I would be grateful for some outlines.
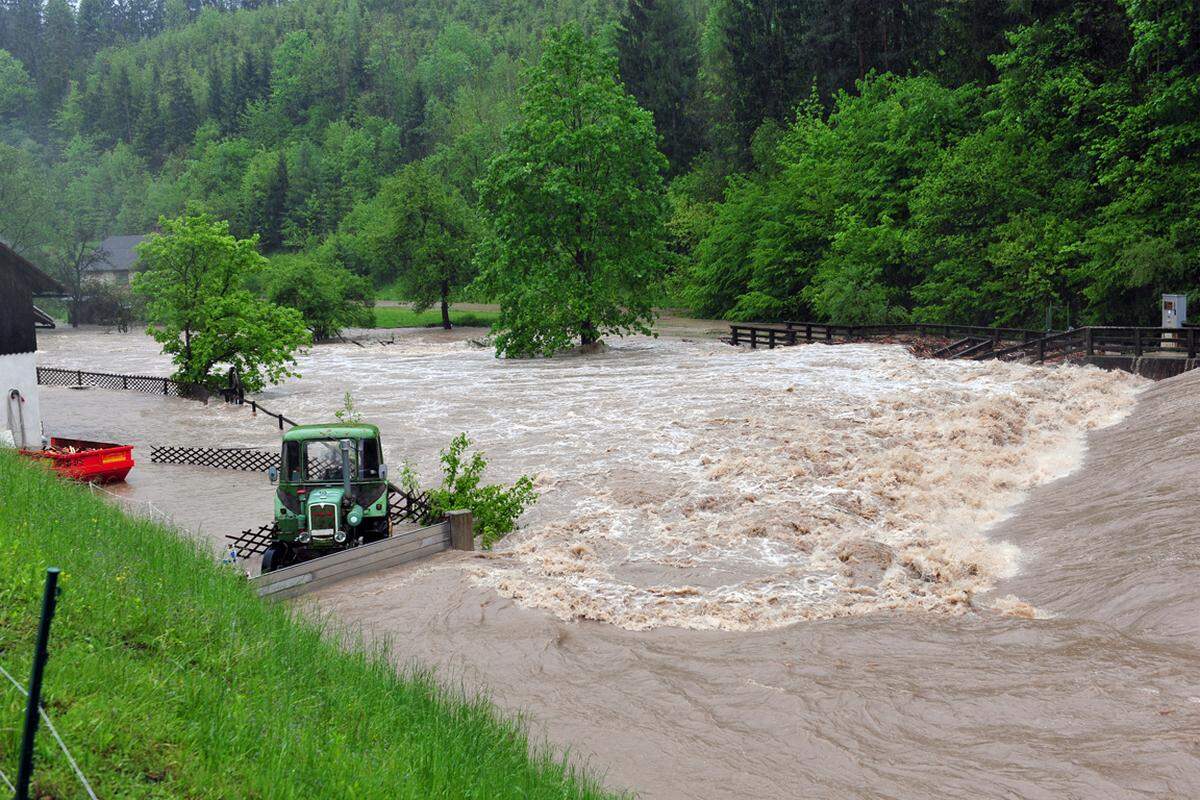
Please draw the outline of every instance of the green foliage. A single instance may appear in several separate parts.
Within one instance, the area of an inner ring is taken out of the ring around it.
[[[467,450],[472,445],[466,434],[462,433],[454,438],[447,449],[441,452],[442,484],[428,492],[433,516],[440,516],[452,510],[469,509],[473,515],[475,535],[481,537],[483,548],[490,549],[497,542],[515,529],[517,520],[538,498],[531,477],[521,476],[511,488],[495,484],[483,485],[482,481],[487,464],[484,454],[477,451],[468,455]],[[420,492],[420,478],[408,463],[401,472],[401,484],[407,491]]]
[[[54,213],[50,171],[34,156],[22,149],[0,142],[0,238],[16,250],[36,256],[54,237],[53,223]]]
[[[745,319],[816,317],[876,324],[906,319],[912,307],[911,288],[916,284],[905,226],[911,215],[911,193],[944,146],[970,130],[979,98],[973,86],[950,90],[927,78],[901,79],[883,76],[860,83],[858,95],[840,94],[835,109],[826,119],[817,104],[809,104],[773,148],[763,147],[762,165],[755,176],[730,180],[724,201],[696,250],[692,295],[700,313]]]
[[[126,516],[117,507],[6,451],[0,453],[0,576],[0,665],[16,676],[28,676],[46,564],[63,568],[44,688],[44,706],[98,795],[105,798],[352,798],[367,800],[468,797],[508,800],[564,800],[607,797],[595,782],[537,743],[520,723],[498,712],[485,698],[445,687],[426,671],[397,669],[391,641],[370,645],[349,630],[258,598],[243,576],[217,562],[196,540],[151,522]],[[43,729],[38,738],[35,786],[38,797],[75,798],[82,791],[64,756]],[[17,759],[23,696],[11,689],[0,694],[0,762],[10,777]]]
[[[665,196],[662,177],[667,162],[657,150],[652,118],[621,87],[613,55],[573,24],[551,33],[545,39],[541,61],[528,72],[522,94],[521,121],[504,135],[507,149],[492,160],[479,189],[492,226],[480,252],[480,286],[501,303],[501,319],[494,328],[497,352],[512,355],[552,354],[569,346],[577,335],[585,346],[610,333],[648,332],[651,313],[649,288],[657,285],[665,266]]]
[[[301,312],[259,299],[246,288],[246,282],[268,264],[256,249],[256,239],[240,240],[229,234],[229,225],[200,214],[159,220],[163,233],[152,236],[138,248],[143,270],[133,278],[133,290],[146,299],[147,331],[171,355],[176,366],[175,378],[184,382],[211,387],[224,385],[224,367],[233,367],[250,393],[294,375],[295,353],[312,342]]]
[[[275,255],[260,277],[266,297],[274,305],[295,309],[301,313],[305,324],[316,340],[330,339],[345,327],[371,327],[374,320],[372,309],[374,302],[373,291],[368,281],[334,264],[327,263],[303,254]]]
[[[7,122],[17,116],[27,112],[27,108],[35,94],[33,85],[23,64],[5,50],[0,50],[0,122]]]
[[[475,276],[472,258],[477,226],[471,209],[455,189],[420,162],[405,167],[392,177],[384,180],[377,195],[356,207],[347,218],[339,234],[328,246],[329,251],[342,253],[357,265],[360,271],[369,272],[378,284],[389,283],[396,287],[418,312],[440,302],[443,328],[450,329],[449,304],[455,293]]]
[[[617,42],[619,70],[625,86],[641,106],[651,112],[673,175],[683,172],[704,145],[703,111],[699,77],[699,26],[689,5],[682,0],[629,0],[619,24]]]
[[[223,12],[191,2],[16,0],[0,7],[0,116],[0,234],[77,287],[95,243],[111,233],[145,233],[159,215],[205,212],[272,251],[297,251],[382,282],[400,282],[399,254],[409,259],[404,293],[422,302],[442,299],[437,276],[456,264],[448,297],[505,301],[503,349],[515,353],[549,352],[603,333],[590,328],[613,311],[613,332],[644,330],[650,301],[682,296],[698,314],[739,318],[931,319],[1035,325],[1049,305],[1066,308],[1070,322],[1152,323],[1158,294],[1200,287],[1200,26],[1191,0],[1100,0],[1024,2],[941,0],[565,0],[547,5],[414,1],[399,6],[350,0],[310,0]],[[425,176],[409,189],[493,230],[477,253],[484,278],[464,292],[460,247],[476,233],[406,236],[388,253],[362,235],[384,218],[381,186],[413,162]],[[545,28],[571,21],[611,43],[617,60],[594,40],[576,47]],[[647,150],[647,140],[667,153],[673,182],[663,203]],[[615,89],[617,72],[632,97],[653,114],[653,130]],[[519,65],[549,59],[528,72],[524,111],[518,105]],[[637,185],[627,204],[620,186]]]
[[[343,397],[343,406],[340,410],[336,411],[334,416],[340,423],[349,424],[357,424],[363,422],[362,416],[355,407],[351,393],[346,391]]]

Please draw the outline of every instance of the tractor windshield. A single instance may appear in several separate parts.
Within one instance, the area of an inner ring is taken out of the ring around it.
[[[320,482],[338,482],[343,481],[341,448],[338,440],[312,440],[304,443],[305,455],[304,463],[306,467],[305,480]],[[358,442],[353,442],[349,452],[350,477],[353,481],[358,479]]]
[[[283,476],[287,482],[339,482],[343,481],[340,441],[335,439],[326,440],[294,441],[285,442],[283,449]],[[373,439],[353,440],[349,455],[351,480],[379,480],[381,458],[378,441]]]

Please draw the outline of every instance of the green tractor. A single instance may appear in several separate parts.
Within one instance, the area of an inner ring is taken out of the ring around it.
[[[275,500],[276,534],[263,554],[261,571],[265,573],[348,548],[384,539],[391,534],[391,522],[389,510],[390,492],[386,466],[383,462],[379,431],[375,425],[356,423],[339,423],[323,425],[298,425],[285,432],[283,439],[280,468],[272,467],[269,474],[272,484],[278,483]]]

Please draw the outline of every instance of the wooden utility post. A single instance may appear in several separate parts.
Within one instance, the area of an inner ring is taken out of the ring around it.
[[[447,513],[450,524],[451,549],[470,551],[474,550],[473,516],[470,510],[455,510]]]

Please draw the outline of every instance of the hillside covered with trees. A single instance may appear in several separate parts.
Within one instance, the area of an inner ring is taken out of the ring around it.
[[[481,300],[534,295],[511,279],[523,254],[497,235],[496,221],[538,213],[539,206],[504,182],[505,171],[540,168],[509,150],[536,154],[547,133],[525,115],[538,104],[522,96],[549,30],[576,22],[578,58],[614,75],[652,120],[661,158],[640,154],[642,118],[615,95],[607,107],[632,127],[603,141],[639,152],[563,150],[600,177],[603,162],[634,164],[644,175],[635,196],[654,213],[629,215],[644,269],[616,242],[605,265],[623,257],[622,274],[653,275],[655,303],[687,306],[695,314],[743,319],[805,318],[869,322],[912,320],[1037,325],[1052,306],[1056,324],[1153,322],[1160,292],[1188,292],[1200,300],[1200,10],[1192,0],[874,0],[564,0],[540,2],[297,0],[282,5],[208,4],[170,0],[6,0],[0,14],[0,237],[69,276],[105,236],[150,231],[161,216],[207,213],[273,257],[263,285],[295,286],[297,276],[316,275],[327,285],[391,287],[426,305],[469,294]]]

